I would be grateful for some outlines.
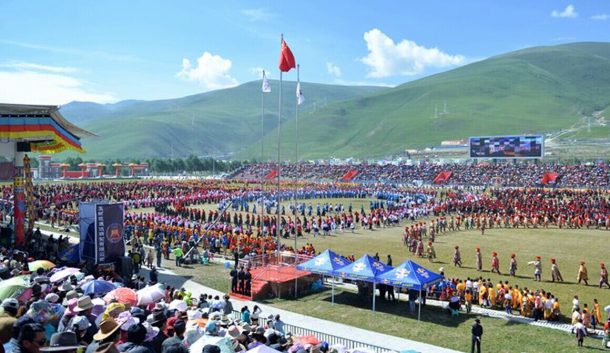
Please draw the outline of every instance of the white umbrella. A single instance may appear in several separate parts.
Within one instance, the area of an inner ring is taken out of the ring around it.
[[[192,353],[199,353],[203,351],[203,347],[208,344],[215,345],[219,347],[222,353],[235,353],[230,339],[226,337],[204,335],[190,346],[189,351]]]
[[[188,308],[188,307],[187,303],[183,300],[174,299],[169,305],[168,309],[171,310],[177,310],[181,312],[186,312]]]
[[[81,274],[80,269],[76,268],[66,267],[66,268],[59,270],[52,275],[51,276],[49,281],[53,283],[61,281],[66,278],[76,274],[80,272]]]
[[[247,351],[247,353],[281,353],[281,352],[268,346],[264,345],[260,345],[256,347]]]
[[[157,302],[165,297],[164,290],[158,285],[153,286],[148,286],[142,289],[137,291],[137,305],[146,305]]]

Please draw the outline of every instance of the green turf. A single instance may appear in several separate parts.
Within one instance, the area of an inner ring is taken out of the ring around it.
[[[435,246],[438,257],[437,262],[430,264],[427,259],[418,259],[411,256],[402,244],[402,226],[371,231],[358,229],[354,235],[348,232],[327,237],[306,236],[298,239],[298,247],[311,242],[319,252],[328,248],[345,255],[353,254],[358,257],[365,253],[372,255],[378,251],[383,262],[387,254],[391,254],[396,265],[409,257],[435,271],[443,265],[447,276],[463,278],[468,276],[490,278],[494,284],[500,280],[532,289],[542,288],[555,294],[559,298],[564,313],[570,313],[572,295],[579,294],[582,304],[587,303],[591,306],[593,298],[597,298],[603,306],[610,304],[610,290],[575,284],[579,260],[584,259],[589,265],[590,283],[596,283],[598,276],[598,265],[600,261],[607,261],[607,250],[604,245],[610,232],[601,230],[517,229],[488,229],[483,237],[479,231],[466,231],[447,233],[437,237]],[[337,295],[337,305],[331,305],[329,292],[308,295],[297,300],[272,300],[271,304],[280,308],[318,317],[342,322],[359,327],[463,351],[469,350],[469,330],[473,318],[464,315],[454,320],[432,306],[422,310],[422,321],[418,324],[415,316],[408,314],[406,303],[394,304],[379,302],[378,313],[372,313],[370,301],[361,299],[354,293],[338,290]],[[576,352],[576,344],[573,335],[554,330],[524,325],[499,319],[483,318],[485,328],[484,347],[499,352]],[[228,285],[228,270],[218,267],[218,271],[204,271],[202,275],[189,269],[179,269],[179,274],[194,275],[196,280],[224,291]],[[501,271],[507,271],[509,255],[516,252],[519,263],[518,277],[500,276],[489,272],[491,251],[498,251],[501,263]],[[544,258],[543,283],[533,281],[533,268],[527,265],[527,261],[533,260],[538,254]],[[550,283],[550,257],[556,257],[566,283]],[[463,268],[454,267],[450,264],[455,244],[462,248]],[[477,246],[481,248],[484,258],[484,272],[478,272],[474,269],[475,261],[474,253]],[[578,351],[595,351],[601,344],[600,340],[587,339],[588,346]],[[368,200],[352,200],[355,211],[362,203],[368,211]],[[322,202],[349,204],[350,199],[327,199]],[[281,240],[292,247],[295,239]]]
[[[361,299],[353,293],[337,291],[334,305],[331,304],[331,294],[327,291],[296,300],[275,300],[271,302],[276,307],[320,318],[343,323],[369,330],[462,351],[470,351],[470,328],[476,316],[462,314],[456,318],[448,315],[437,307],[427,307],[422,310],[421,321],[417,322],[417,315],[408,313],[408,303],[378,302],[376,312],[371,312],[371,301]],[[482,318],[482,324],[485,330],[482,343],[482,351],[505,352],[577,352],[576,342],[573,335],[554,330],[538,327],[528,326],[500,319]],[[601,345],[601,340],[586,339],[586,347],[577,351],[591,352],[596,351]]]

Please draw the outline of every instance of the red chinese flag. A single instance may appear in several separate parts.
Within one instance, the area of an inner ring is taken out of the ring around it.
[[[279,59],[279,67],[280,71],[284,72],[288,72],[291,69],[296,67],[295,59],[294,56],[285,41],[282,41],[282,46]]]

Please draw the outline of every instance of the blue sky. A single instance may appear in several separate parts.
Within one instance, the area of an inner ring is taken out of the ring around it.
[[[301,81],[335,84],[380,85],[392,86],[499,54],[527,47],[585,41],[610,41],[610,2],[603,0],[562,2],[558,1],[351,1],[345,0],[323,1],[152,1],[42,1],[1,0],[0,5],[0,102],[62,104],[73,100],[111,102],[127,99],[157,99],[178,97],[233,86],[260,78],[260,70],[265,69],[273,79],[279,78],[277,65],[281,32],[301,65]],[[296,72],[292,71],[284,75],[285,79],[296,80]]]

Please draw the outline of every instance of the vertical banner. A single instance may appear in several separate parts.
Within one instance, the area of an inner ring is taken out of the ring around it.
[[[97,204],[95,214],[96,243],[95,247],[96,251],[96,263],[103,263],[112,262],[119,259],[125,255],[125,246],[123,234],[124,228],[124,209],[123,204]]]
[[[79,217],[80,221],[79,225],[80,231],[79,254],[81,259],[96,261],[96,247],[95,214],[96,203],[87,203],[81,202],[79,205]]]
[[[15,166],[15,174],[13,180],[14,206],[14,230],[15,242],[18,247],[25,246],[25,237],[24,230],[26,207],[24,187],[23,167],[19,166]]]
[[[112,262],[124,256],[125,252],[124,235],[124,207],[122,203],[114,204],[91,202],[93,203],[80,203],[79,207],[80,215],[80,257],[91,261],[96,264]]]

